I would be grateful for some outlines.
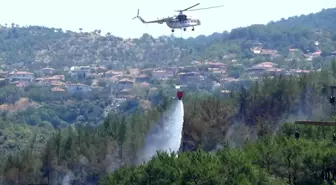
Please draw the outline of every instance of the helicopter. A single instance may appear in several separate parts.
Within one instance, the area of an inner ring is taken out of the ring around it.
[[[134,17],[133,20],[137,18],[143,23],[145,24],[152,23],[156,23],[161,24],[166,23],[169,28],[171,28],[171,30],[173,33],[175,29],[183,29],[185,32],[187,29],[187,27],[192,27],[192,31],[194,31],[196,29],[193,27],[201,25],[201,23],[199,19],[191,18],[190,15],[188,19],[187,15],[183,14],[183,12],[190,11],[196,11],[201,10],[214,8],[218,8],[224,6],[224,5],[208,7],[206,8],[201,8],[189,10],[199,5],[201,3],[198,3],[194,5],[182,10],[175,10],[175,12],[179,12],[179,14],[175,16],[171,17],[164,18],[151,21],[146,21],[140,16],[139,15],[139,10],[138,8],[137,14],[138,15]]]

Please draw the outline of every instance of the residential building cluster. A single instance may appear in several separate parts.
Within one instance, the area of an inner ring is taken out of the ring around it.
[[[248,79],[257,80],[266,73],[270,75],[277,75],[281,74],[288,75],[311,72],[307,70],[287,70],[277,67],[277,64],[270,62],[262,62],[255,65],[250,68],[245,69],[246,74],[244,79],[230,77],[228,70],[228,63],[205,61],[193,61],[187,66],[181,66],[162,68],[148,68],[144,69],[134,68],[121,71],[119,70],[109,70],[103,66],[72,66],[66,71],[62,71],[63,75],[52,68],[44,68],[33,72],[12,70],[2,71],[1,75],[11,83],[13,83],[18,87],[24,88],[32,85],[36,86],[49,87],[51,92],[58,93],[67,93],[71,94],[78,93],[88,93],[100,88],[110,88],[110,92],[121,98],[133,98],[141,90],[151,93],[156,91],[155,83],[162,81],[172,80],[185,87],[192,89],[206,89],[210,91],[219,90],[224,93],[229,93],[225,86],[230,83]],[[278,55],[276,50],[264,50],[260,48],[250,48],[254,53],[271,55],[275,57]],[[232,59],[230,65],[241,65],[236,63],[235,59]],[[90,80],[90,83],[85,83],[86,80]],[[291,52],[297,52],[294,48]],[[102,83],[107,85],[100,85]]]

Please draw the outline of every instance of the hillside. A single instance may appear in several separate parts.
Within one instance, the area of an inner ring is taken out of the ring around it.
[[[213,59],[222,60],[222,57],[229,54],[237,54],[242,57],[248,57],[253,54],[250,50],[251,47],[261,44],[265,49],[276,49],[284,52],[288,52],[288,48],[298,48],[305,52],[318,50],[315,44],[316,40],[323,44],[319,46],[322,52],[330,52],[336,50],[335,45],[336,33],[335,35],[336,9],[327,9],[319,13],[293,17],[276,22],[272,22],[266,25],[253,25],[248,27],[235,29],[230,32],[216,33],[210,36],[199,36],[196,38],[191,38],[181,41],[172,37],[160,37],[155,39],[146,34],[138,39],[127,40],[115,37],[109,33],[105,36],[101,35],[99,30],[88,32],[78,33],[55,28],[49,28],[37,26],[21,27],[17,25],[13,24],[6,27],[1,25],[0,32],[0,58],[2,63],[20,65],[22,61],[26,67],[33,68],[37,66],[44,67],[48,66],[60,69],[66,66],[70,66],[78,64],[88,64],[97,63],[108,66],[112,68],[122,69],[126,67],[159,65],[161,67],[170,64],[180,64],[182,59],[183,62],[190,62],[190,59]],[[184,49],[181,54],[181,47]]]
[[[305,185],[307,181],[319,185],[336,180],[332,174],[335,169],[335,155],[333,135],[334,129],[325,130],[312,126],[300,126],[284,123],[291,120],[299,119],[320,120],[333,120],[329,102],[327,100],[328,94],[325,86],[336,83],[335,69],[298,77],[279,77],[255,83],[247,90],[243,89],[228,96],[209,94],[196,93],[183,100],[185,113],[184,117],[183,140],[181,151],[187,153],[180,154],[178,159],[164,155],[157,158],[150,163],[137,168],[132,168],[139,150],[143,147],[144,137],[148,131],[159,118],[164,108],[153,108],[146,113],[140,112],[125,117],[111,114],[103,123],[95,128],[71,127],[55,133],[48,141],[45,149],[37,154],[31,152],[30,147],[40,144],[33,140],[28,143],[28,148],[19,152],[19,156],[12,155],[0,165],[4,184],[17,180],[21,182],[54,184],[63,180],[67,174],[71,174],[72,184],[81,184],[96,183],[100,178],[102,184],[126,184],[157,181],[176,182],[179,178],[181,183],[192,181],[205,181],[209,178],[216,183],[232,181],[238,184],[245,182],[252,184],[288,184],[293,181],[300,185]],[[224,148],[215,156],[211,154],[202,152],[187,152],[201,150],[208,152],[213,151],[218,145]],[[298,130],[301,134],[301,140],[294,139],[294,134]],[[110,172],[118,168],[123,164],[127,166],[109,175]],[[229,146],[242,147],[241,151]],[[195,175],[196,180],[188,175]],[[249,178],[240,175],[245,173]],[[180,173],[172,173],[178,169]],[[317,175],[310,175],[316,171]],[[324,173],[331,175],[319,175]]]
[[[185,184],[189,183],[206,184],[270,184],[274,185],[295,184],[300,185],[313,184],[322,185],[336,181],[335,155],[333,135],[336,130],[305,126],[299,127],[288,122],[298,119],[325,120],[335,120],[327,98],[330,96],[328,86],[336,83],[336,61],[331,52],[336,50],[336,9],[328,9],[316,14],[291,18],[264,25],[255,25],[209,36],[201,36],[184,40],[169,37],[151,38],[147,33],[138,39],[126,40],[110,35],[102,36],[99,31],[76,33],[59,29],[35,26],[21,27],[14,24],[0,27],[0,56],[1,68],[9,74],[17,69],[29,71],[21,74],[35,75],[36,71],[44,67],[54,67],[53,74],[31,78],[29,83],[10,83],[6,75],[0,84],[0,106],[1,110],[0,129],[0,162],[0,184],[31,184],[43,183],[56,184],[71,176],[71,184],[96,184],[100,178],[102,184],[134,184],[155,182],[159,184]],[[163,154],[149,163],[138,168],[133,168],[138,151],[143,147],[146,133],[160,118],[175,93],[173,86],[177,81],[173,75],[163,78],[155,78],[153,74],[144,77],[150,67],[165,68],[174,65],[193,64],[181,70],[178,74],[197,71],[202,74],[195,78],[186,78],[185,82],[183,143],[180,157],[176,159]],[[264,78],[262,74],[252,77],[248,70],[257,64],[272,65],[272,61],[280,67],[266,69],[290,71],[299,68],[309,67],[311,71],[286,75],[276,73],[270,78]],[[82,74],[74,77],[63,68],[74,65],[91,65],[86,69],[98,77],[87,78]],[[90,89],[84,92],[69,93],[72,87]],[[300,131],[302,140],[293,139],[295,131]],[[218,148],[224,148],[216,155],[208,154]],[[114,173],[109,174],[123,165],[128,165]],[[216,74],[212,70],[217,67],[221,69]],[[146,82],[135,82],[140,78]],[[58,81],[57,85],[49,79]],[[241,147],[240,151],[232,147]]]

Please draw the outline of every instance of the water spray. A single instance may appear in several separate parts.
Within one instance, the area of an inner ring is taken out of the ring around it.
[[[140,164],[148,161],[157,154],[158,151],[162,152],[173,153],[178,153],[182,140],[183,119],[184,115],[184,109],[182,99],[183,93],[181,90],[182,94],[178,93],[179,100],[175,101],[168,110],[165,111],[161,119],[153,128],[147,135],[143,149],[140,152],[138,156],[138,163]]]

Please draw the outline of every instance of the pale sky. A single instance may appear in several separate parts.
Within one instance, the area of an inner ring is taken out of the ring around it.
[[[78,31],[78,28],[83,28],[84,31],[91,31],[97,29],[101,29],[103,33],[109,32],[114,35],[129,38],[139,37],[146,33],[148,33],[154,37],[171,34],[171,29],[164,24],[150,24],[144,25],[138,20],[131,20],[136,14],[138,7],[140,10],[140,15],[146,20],[152,20],[178,14],[173,10],[183,9],[200,2],[198,8],[221,5],[226,5],[223,7],[214,9],[191,12],[185,12],[185,14],[200,19],[201,26],[196,27],[194,32],[191,31],[183,32],[183,37],[194,37],[198,35],[208,35],[217,32],[229,31],[234,28],[254,24],[266,23],[274,19],[274,21],[291,16],[317,12],[325,8],[331,8],[336,7],[336,0],[233,0],[229,1],[213,0],[169,0],[164,1],[160,0],[0,0],[1,7],[0,16],[0,24],[10,23],[15,23],[21,26],[30,25],[38,25],[59,28],[66,30]],[[181,33],[178,29],[175,33],[176,37],[181,37]]]

